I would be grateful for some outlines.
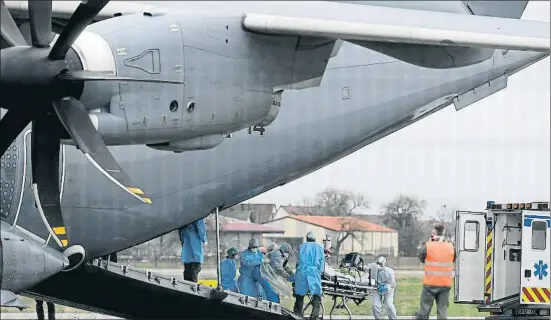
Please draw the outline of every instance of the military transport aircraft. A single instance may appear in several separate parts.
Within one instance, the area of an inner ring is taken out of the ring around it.
[[[85,261],[145,242],[208,215],[215,208],[223,209],[294,180],[331,163],[383,137],[452,104],[458,110],[505,88],[510,75],[548,56],[550,45],[550,23],[520,20],[528,1],[408,1],[170,2],[134,3],[93,0],[80,2],[39,0],[35,1],[2,1],[1,10],[0,104],[3,116],[0,122],[2,266],[2,305],[18,306],[14,294],[24,292],[54,274],[75,269]]]

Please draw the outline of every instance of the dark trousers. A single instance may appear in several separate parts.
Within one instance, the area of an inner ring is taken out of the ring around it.
[[[429,319],[430,312],[431,312],[434,301],[436,300],[437,310],[437,319],[440,320],[447,319],[447,312],[449,304],[449,295],[452,287],[447,287],[431,286],[423,285],[423,290],[421,295],[420,304],[420,310],[417,314],[417,319],[421,320],[425,320]]]
[[[43,306],[43,301],[41,300],[36,300],[36,308],[37,316],[39,320],[44,320],[45,318]],[[55,320],[55,307],[54,303],[51,302],[47,302],[48,316],[48,320]]]
[[[183,271],[184,280],[185,280],[197,283],[198,279],[198,275],[201,270],[201,263],[193,262],[189,262],[191,263],[184,263],[184,273]]]
[[[315,295],[311,297],[312,311],[309,318],[311,320],[317,320],[319,316],[321,308],[321,296]],[[304,296],[295,295],[295,302],[293,310],[294,313],[298,315],[303,316],[304,302]]]

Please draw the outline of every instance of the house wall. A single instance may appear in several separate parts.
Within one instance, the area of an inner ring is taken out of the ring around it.
[[[242,250],[246,249],[251,238],[255,238],[258,239],[261,245],[266,245],[269,243],[263,238],[263,233],[259,232],[220,232],[220,249],[223,254],[231,247],[235,247],[239,249],[237,250]],[[216,232],[208,232],[207,236],[209,247],[215,248],[216,242]]]
[[[271,222],[265,223],[265,225],[280,229],[285,230],[284,237],[300,237],[304,238],[308,232],[314,232],[316,239],[320,242],[325,236],[325,228],[320,227],[290,218],[284,218],[279,220]]]
[[[345,254],[351,252],[357,252],[362,254],[379,255],[383,254],[389,256],[394,257],[398,256],[398,232],[354,232],[352,236],[348,236],[341,245],[340,254]],[[332,238],[334,247],[337,243],[336,240],[339,236],[338,232],[333,232]],[[344,236],[347,234],[343,232],[339,235]]]
[[[342,243],[340,250],[340,254],[345,254],[349,252],[358,252],[362,254],[380,255],[383,254],[392,257],[397,257],[399,252],[398,243],[398,232],[355,232],[354,237],[350,236]],[[306,233],[310,231],[314,232],[317,240],[320,243],[327,233],[332,237],[332,244],[335,249],[338,237],[340,233],[290,218],[282,218],[284,219],[266,223],[265,225],[285,230],[285,237],[305,237]],[[286,210],[280,209],[277,214]]]

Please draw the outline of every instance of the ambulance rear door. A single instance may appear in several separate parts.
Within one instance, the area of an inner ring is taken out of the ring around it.
[[[550,229],[551,224],[549,211],[523,210],[522,215],[522,249],[521,272],[521,289],[520,300],[521,304],[540,304],[549,305],[550,301],[550,244],[551,240]]]
[[[486,247],[485,243],[486,221],[486,213],[482,212],[478,212],[456,211],[456,240],[455,245],[456,249],[455,276],[455,284],[454,299],[455,303],[474,304],[480,304],[484,302],[484,282]]]

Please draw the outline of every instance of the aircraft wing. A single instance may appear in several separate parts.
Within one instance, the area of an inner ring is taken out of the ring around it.
[[[94,19],[94,21],[108,19],[118,15],[123,15],[155,11],[162,11],[162,9],[150,4],[135,2],[112,1],[106,5]],[[76,9],[80,5],[81,1],[52,1],[52,17],[60,19],[69,19]],[[12,16],[19,18],[28,17],[29,6],[28,5],[28,1],[24,0],[25,1],[4,1]]]
[[[314,36],[353,41],[368,41],[470,47],[550,52],[550,23],[495,17],[404,9],[345,3],[323,2],[316,2],[308,12],[303,10],[292,15],[247,13],[243,20],[244,28],[254,32],[279,35]],[[288,5],[293,6],[292,1]]]

